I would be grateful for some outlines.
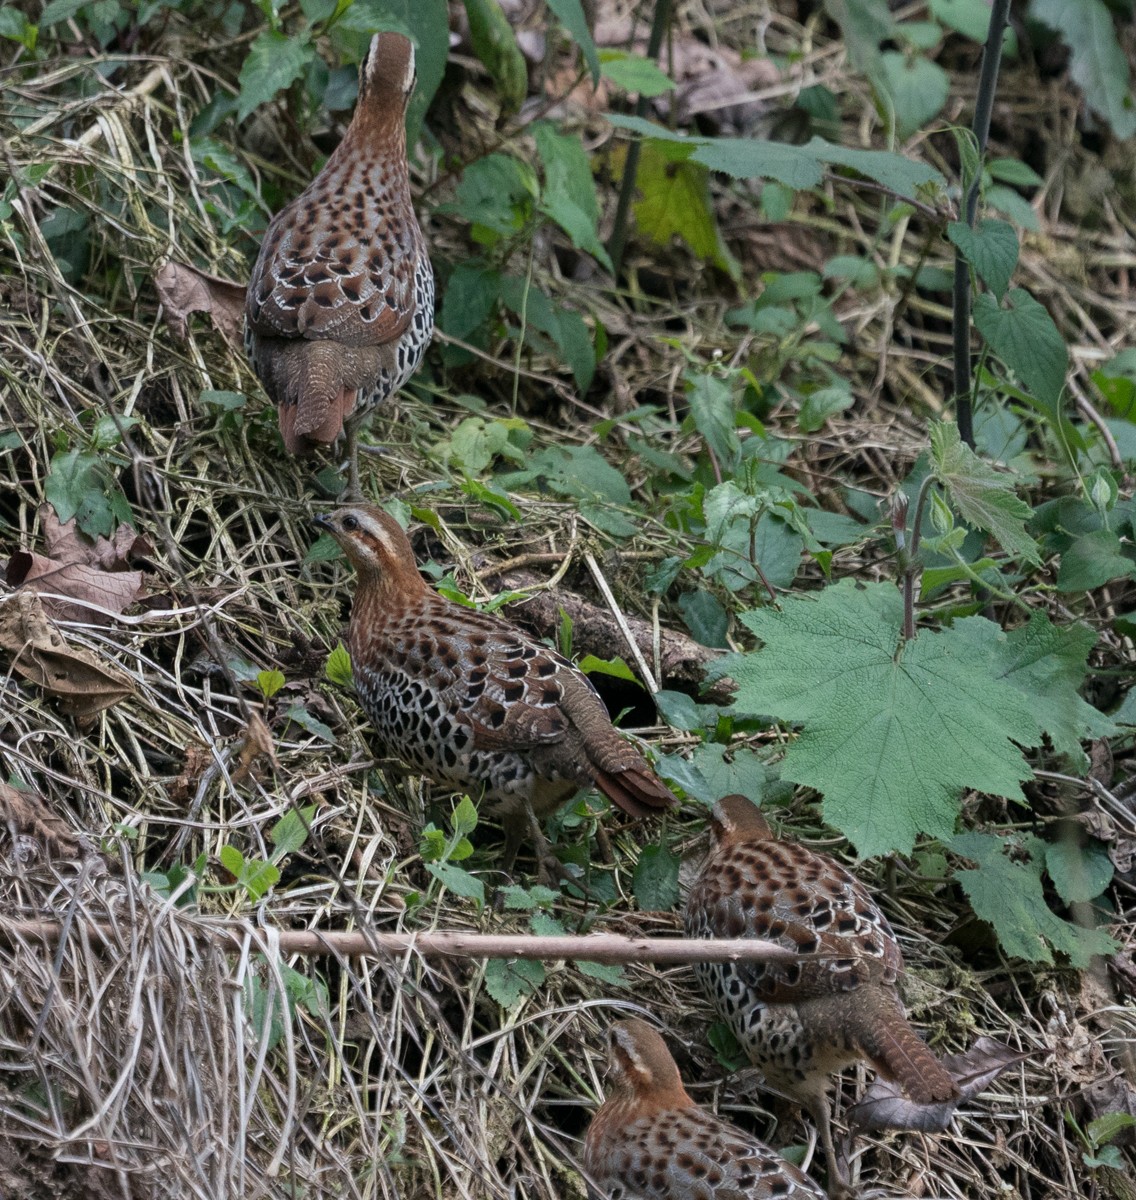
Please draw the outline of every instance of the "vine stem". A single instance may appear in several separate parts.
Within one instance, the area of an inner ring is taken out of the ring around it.
[[[987,38],[983,53],[972,129],[977,144],[978,164],[965,196],[963,218],[969,227],[974,227],[981,181],[981,165],[986,150],[1002,52],[1003,39],[1009,16],[1010,0],[993,0]],[[975,448],[971,391],[970,322],[971,314],[971,294],[969,266],[956,247],[954,266],[953,299],[953,380],[957,422],[961,438],[971,449]]]

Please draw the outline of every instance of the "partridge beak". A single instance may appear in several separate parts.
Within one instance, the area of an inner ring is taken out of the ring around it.
[[[330,514],[318,514],[312,518],[314,525],[322,531],[332,533],[333,529],[332,519]]]

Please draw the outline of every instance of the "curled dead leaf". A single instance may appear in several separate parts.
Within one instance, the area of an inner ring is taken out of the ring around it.
[[[848,1121],[854,1130],[866,1131],[892,1129],[916,1130],[922,1132],[940,1132],[946,1129],[959,1105],[973,1098],[1010,1066],[1035,1056],[1037,1051],[1021,1052],[990,1037],[979,1037],[966,1052],[944,1056],[941,1061],[958,1087],[959,1095],[954,1100],[930,1104],[918,1104],[905,1097],[896,1083],[877,1076],[858,1103],[847,1111]]]
[[[238,765],[232,776],[233,783],[237,783],[247,777],[256,758],[262,754],[266,754],[275,770],[277,765],[272,735],[260,714],[254,711],[250,717],[246,731],[244,741],[239,752]]]
[[[7,829],[13,840],[13,847],[18,849],[20,838],[30,841],[38,851],[56,857],[78,857],[80,846],[79,838],[67,823],[50,810],[43,798],[35,792],[16,788],[0,781],[0,829]]]
[[[10,656],[12,668],[25,679],[42,689],[81,724],[91,721],[97,713],[119,702],[134,692],[134,684],[130,677],[116,667],[102,661],[95,653],[84,647],[69,644],[49,620],[39,597],[33,591],[19,591],[0,604],[0,648]]]
[[[204,272],[187,264],[169,261],[156,272],[154,281],[167,323],[175,336],[181,340],[188,338],[188,317],[195,312],[209,314],[214,326],[234,348],[241,348],[243,340],[242,327],[246,288],[242,284]]]

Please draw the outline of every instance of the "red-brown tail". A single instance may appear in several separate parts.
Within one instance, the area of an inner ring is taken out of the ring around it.
[[[595,787],[615,805],[632,816],[639,817],[648,815],[652,812],[673,807],[677,804],[676,798],[649,768],[632,767],[621,771],[605,771],[595,768]]]
[[[910,1100],[922,1105],[951,1100],[959,1095],[956,1084],[943,1066],[907,1021],[898,998],[892,992],[874,988],[861,988],[849,994],[849,1013],[856,1042],[880,1074],[895,1081]]]
[[[328,399],[303,395],[297,405],[283,404],[279,407],[279,424],[286,450],[291,454],[304,454],[310,452],[317,444],[330,445],[342,434],[345,419],[353,411],[356,395],[355,390],[341,389],[337,396]]]

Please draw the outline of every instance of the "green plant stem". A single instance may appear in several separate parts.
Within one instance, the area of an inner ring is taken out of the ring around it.
[[[626,246],[630,209],[636,185],[638,167],[641,153],[641,141],[637,139],[630,144],[623,172],[613,228],[607,247],[612,263],[614,277],[618,279]],[[656,0],[646,57],[652,64],[656,61],[670,20],[672,0]],[[640,95],[636,104],[635,115],[641,118],[646,117],[649,101],[647,97]]]
[[[986,44],[984,48],[972,128],[977,144],[979,165],[965,195],[963,217],[968,226],[974,226],[981,180],[981,163],[986,150],[1001,58],[1003,39],[1009,15],[1010,0],[993,0]],[[971,304],[971,289],[969,269],[960,251],[955,249],[953,299],[953,378],[957,422],[961,438],[971,449],[975,448],[971,389],[970,330]]]

